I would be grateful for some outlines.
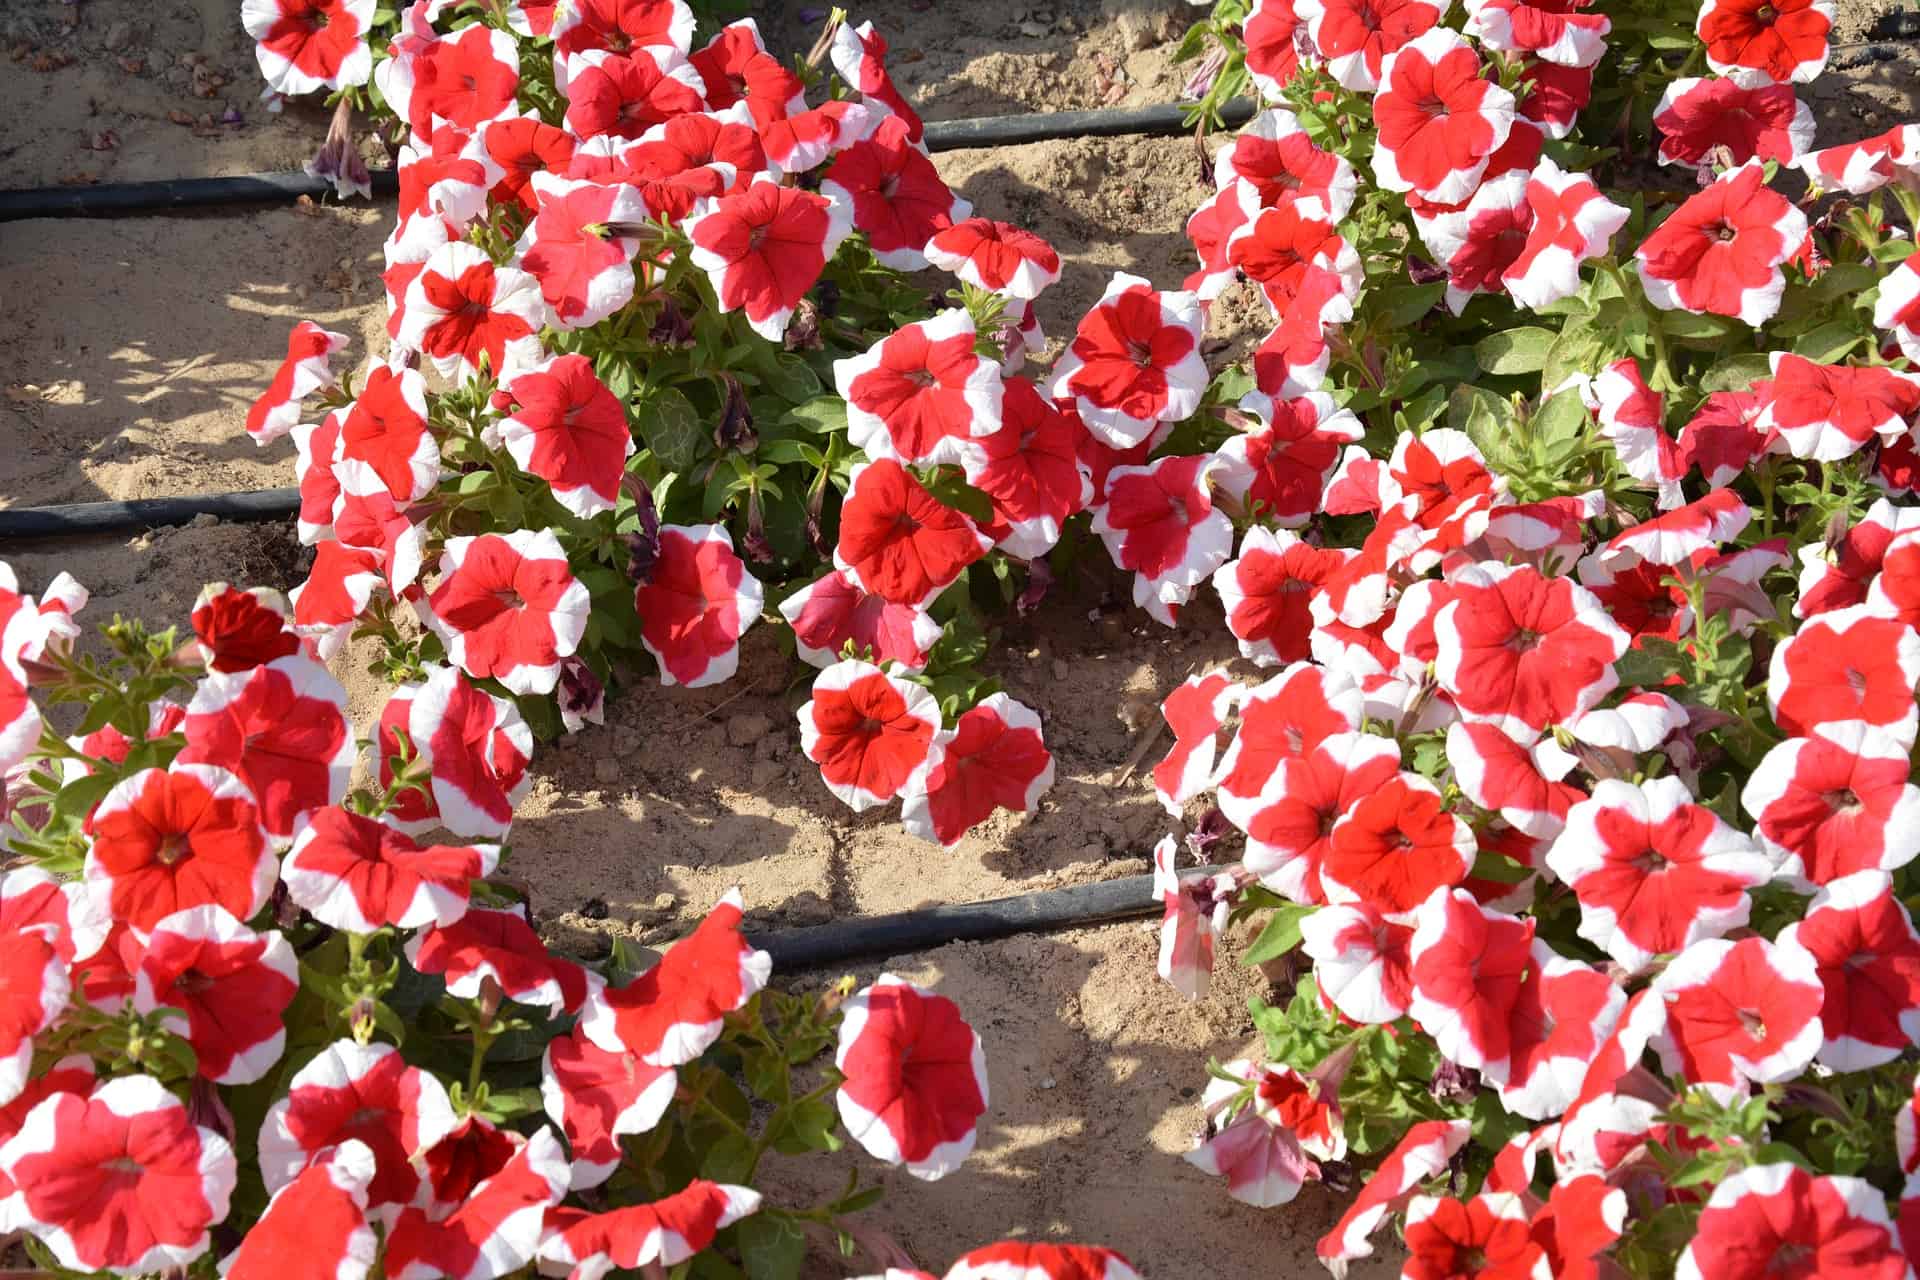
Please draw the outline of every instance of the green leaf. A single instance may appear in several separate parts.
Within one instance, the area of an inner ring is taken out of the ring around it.
[[[792,1280],[799,1275],[806,1251],[805,1237],[796,1225],[784,1217],[770,1212],[762,1212],[743,1220],[738,1229],[742,1265],[750,1280]]]
[[[684,471],[692,468],[698,459],[706,435],[696,410],[684,394],[672,388],[662,388],[645,398],[637,408],[638,427],[642,440],[664,467],[673,471]]]
[[[1489,374],[1511,375],[1535,372],[1542,368],[1557,336],[1553,331],[1543,328],[1522,326],[1494,333],[1475,344],[1474,354],[1479,366]]]
[[[821,395],[794,406],[784,417],[782,421],[793,423],[810,432],[821,435],[845,432],[847,428],[846,405],[837,395]]]
[[[1591,417],[1576,389],[1571,388],[1552,395],[1528,423],[1535,459],[1548,474],[1558,474],[1582,448]]]
[[[837,1107],[831,1102],[823,1098],[796,1105],[787,1114],[784,1132],[774,1146],[780,1153],[797,1155],[812,1151],[831,1152],[839,1150],[843,1143],[836,1131],[838,1120]]]
[[[1517,449],[1518,423],[1516,410],[1509,400],[1485,389],[1465,384],[1455,388],[1447,407],[1446,425],[1464,431],[1495,470],[1508,471],[1519,458]]]
[[[1397,329],[1411,326],[1429,313],[1444,295],[1444,282],[1425,285],[1401,285],[1380,290],[1371,300],[1377,304],[1376,313],[1388,328]]]
[[[1820,326],[1802,335],[1793,344],[1793,353],[1818,364],[1833,364],[1841,360],[1866,337],[1858,327],[1844,320],[1836,320]]]
[[[1315,911],[1313,907],[1294,904],[1287,904],[1273,911],[1259,936],[1249,947],[1241,959],[1244,964],[1254,966],[1283,956],[1294,950],[1302,941],[1301,923]]]
[[[781,352],[767,364],[758,368],[762,385],[768,392],[791,404],[799,405],[821,395],[822,387],[820,379],[803,359],[789,352]]]
[[[1756,353],[1745,353],[1726,358],[1709,368],[1699,379],[1699,388],[1707,393],[1746,390],[1755,382],[1772,376],[1769,355]]]
[[[1740,331],[1741,326],[1734,320],[1724,317],[1676,310],[1663,312],[1659,319],[1661,330],[1669,337],[1681,341],[1704,342],[1718,342]]]
[[[1549,389],[1557,388],[1569,377],[1575,374],[1596,374],[1620,352],[1619,332],[1608,330],[1589,319],[1568,324],[1553,342],[1541,369],[1543,387]]]
[[[53,812],[60,817],[85,818],[112,788],[116,781],[116,774],[107,770],[98,770],[63,786],[54,799]]]
[[[712,1181],[734,1184],[742,1183],[750,1176],[754,1162],[754,1143],[742,1133],[727,1132],[707,1146],[700,1164],[701,1176]]]

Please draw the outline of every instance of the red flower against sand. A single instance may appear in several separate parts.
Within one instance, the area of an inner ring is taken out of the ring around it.
[[[938,704],[925,688],[891,675],[868,663],[849,659],[824,669],[815,679],[810,700],[798,712],[803,752],[821,768],[822,779],[833,793],[858,812],[896,798],[928,762],[934,739],[943,728]]]
[[[986,820],[999,807],[1015,813],[1031,813],[1054,780],[1054,759],[1045,746],[1039,714],[1003,693],[992,693],[961,715],[953,728],[935,737],[924,769],[911,780],[903,797],[902,825],[911,833],[950,848],[958,844],[968,830]]]
[[[347,345],[347,335],[325,330],[308,320],[297,323],[288,338],[286,355],[265,392],[249,409],[245,428],[256,443],[264,445],[292,430],[300,421],[304,400],[315,392],[333,386],[336,380],[331,368],[331,358]]]
[[[902,1164],[916,1178],[934,1181],[957,1169],[974,1145],[978,1123],[988,1105],[988,1086],[982,1042],[952,1001],[887,973],[846,1001],[834,1063],[844,1078],[836,1092],[837,1107],[850,1135],[876,1158],[890,1164]]]
[[[764,987],[772,971],[769,954],[755,949],[740,931],[743,903],[738,889],[731,889],[718,902],[692,934],[671,946],[660,962],[624,987],[600,989],[591,997],[579,1023],[582,1033],[603,1051],[636,1054],[644,1064],[671,1067],[694,1061],[719,1038],[726,1015],[740,1008]]]
[[[699,688],[726,681],[737,671],[741,635],[759,619],[764,601],[763,587],[744,567],[723,524],[687,526],[665,525],[659,529],[657,556],[650,577],[636,589],[635,606],[640,619],[642,643],[657,661],[663,684]]]
[[[372,57],[367,37],[374,20],[377,0],[242,0],[241,25],[256,42],[255,53],[262,76],[273,91],[290,97],[365,84],[372,73]]]
[[[589,605],[587,588],[574,577],[556,535],[549,530],[450,538],[440,565],[442,580],[427,599],[429,622],[446,642],[449,661],[475,678],[495,677],[514,693],[548,693],[556,685],[562,660],[577,649],[585,630]]]
[[[925,606],[993,544],[968,516],[936,501],[912,474],[894,460],[884,459],[855,466],[842,510],[834,563],[864,589],[896,604]]]

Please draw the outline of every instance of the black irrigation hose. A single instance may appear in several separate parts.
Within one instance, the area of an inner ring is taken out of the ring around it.
[[[973,903],[948,905],[749,936],[751,944],[770,953],[775,972],[822,968],[854,960],[879,958],[925,951],[953,942],[994,940],[1025,933],[1091,926],[1150,916],[1162,910],[1150,875],[1136,875],[1097,883]],[[1224,867],[1203,867],[1182,875],[1218,872]]]
[[[98,502],[35,508],[0,509],[0,540],[125,533],[172,525],[186,525],[202,514],[229,521],[255,522],[282,519],[298,513],[299,491],[292,487],[117,502]]]
[[[297,171],[225,177],[177,179],[147,182],[0,190],[0,222],[47,217],[106,217],[288,203],[302,196],[321,199],[331,191],[329,181]],[[1138,135],[1175,135],[1186,131],[1184,109],[1178,103],[1145,107],[1023,114],[932,122],[926,126],[925,142],[930,151],[1000,147],[1047,140]],[[1249,100],[1235,100],[1222,109],[1224,123],[1234,128],[1251,118],[1256,105]],[[373,195],[383,197],[397,194],[397,175],[390,169],[372,172]]]

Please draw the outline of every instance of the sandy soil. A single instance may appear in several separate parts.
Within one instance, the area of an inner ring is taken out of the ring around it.
[[[1034,819],[991,823],[951,854],[907,837],[888,812],[855,819],[827,794],[799,752],[793,713],[806,672],[781,658],[766,629],[750,634],[739,677],[719,690],[624,689],[605,725],[540,754],[508,866],[533,884],[542,925],[558,947],[590,958],[617,932],[651,943],[671,938],[729,885],[742,884],[760,927],[784,927],[1138,873],[1167,822],[1142,777],[1126,775],[1167,691],[1193,668],[1226,659],[1216,615],[1203,600],[1179,634],[1148,624],[1100,574],[1060,587],[1041,624],[1007,619],[991,664],[1013,694],[1043,710],[1060,780]],[[1127,1251],[1150,1277],[1312,1274],[1311,1240],[1333,1220],[1337,1198],[1311,1189],[1288,1210],[1250,1211],[1178,1159],[1199,1127],[1205,1060],[1245,1052],[1259,975],[1228,966],[1210,998],[1187,1007],[1153,978],[1151,925],[1130,925],[903,957],[890,967],[959,998],[987,1039],[994,1106],[975,1159],[937,1187],[895,1176],[876,1220],[936,1269],[964,1248],[1007,1233],[1100,1240]],[[372,339],[382,320],[377,269],[386,211],[355,207],[10,226],[0,240],[0,297],[34,299],[0,333],[0,506],[225,490],[291,482],[291,445],[255,450],[240,431],[245,409],[277,363],[290,322],[303,316]],[[9,186],[296,168],[325,130],[311,109],[268,116],[231,1],[19,0],[0,6],[0,32],[13,65],[0,79],[0,109],[36,124],[0,144]],[[1104,10],[1098,0],[996,0],[964,5],[895,0],[864,11],[894,35],[900,77],[930,118],[1169,101],[1180,83],[1166,56],[1193,9]],[[1084,140],[939,157],[943,174],[983,211],[1033,227],[1063,250],[1067,274],[1041,304],[1047,330],[1063,335],[1118,268],[1174,283],[1190,268],[1181,224],[1203,192],[1191,141]],[[0,548],[32,589],[65,567],[95,590],[94,613],[181,620],[203,580],[216,576],[290,587],[303,575],[304,553],[280,528],[213,525],[81,543]],[[1845,78],[1815,90],[1823,142],[1859,136],[1913,116],[1911,58],[1840,50]],[[352,653],[340,663],[359,723],[371,722],[383,693]],[[776,45],[802,48],[812,37],[792,3],[766,7],[761,22]],[[1255,302],[1229,296],[1216,311],[1216,336],[1244,339],[1260,322]],[[1876,7],[1842,0],[1842,38],[1861,39]],[[824,1188],[824,1172],[776,1173],[799,1198]]]

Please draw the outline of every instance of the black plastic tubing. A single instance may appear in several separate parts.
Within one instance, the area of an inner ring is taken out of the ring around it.
[[[47,217],[105,217],[202,210],[292,202],[302,195],[320,200],[332,190],[327,180],[297,171],[222,177],[176,179],[160,181],[0,190],[0,222]],[[1184,108],[1176,103],[1144,107],[1025,114],[931,122],[926,126],[925,143],[930,151],[996,147],[1069,138],[1177,134],[1185,131]],[[1253,116],[1257,104],[1243,99],[1227,103],[1222,113],[1225,124],[1235,128]],[[371,176],[374,196],[385,197],[398,193],[397,175],[391,170],[377,170]]]
[[[127,501],[98,502],[35,508],[0,509],[0,543],[8,539],[50,538],[94,534],[116,534],[189,523],[201,514],[223,520],[243,522],[269,521],[294,516],[300,507],[299,490],[290,487],[260,490]]]

